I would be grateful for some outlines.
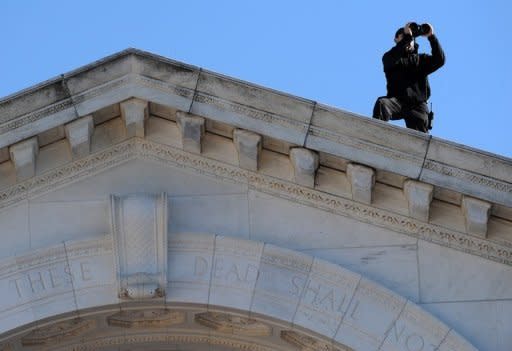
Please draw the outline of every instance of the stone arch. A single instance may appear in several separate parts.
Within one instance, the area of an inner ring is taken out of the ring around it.
[[[115,266],[117,261],[114,238],[108,235],[102,240],[71,242],[6,260],[1,265],[0,279],[5,308],[0,314],[4,350],[16,350],[22,345],[43,348],[52,345],[50,349],[104,350],[123,344],[208,344],[212,349],[275,350],[297,349],[306,350],[353,350],[462,351],[475,349],[454,331],[410,301],[355,273],[333,264],[298,252],[263,243],[204,233],[179,233],[168,237],[167,271],[164,295],[125,297],[119,295],[119,284]],[[272,338],[265,338],[265,328],[273,329]],[[120,316],[118,322],[112,322],[116,315]],[[190,329],[185,325],[192,325],[200,329]]]

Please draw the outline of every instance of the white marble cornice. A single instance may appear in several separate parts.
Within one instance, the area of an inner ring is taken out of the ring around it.
[[[270,176],[254,172],[165,145],[138,138],[133,138],[82,159],[70,163],[4,189],[0,193],[0,208],[13,205],[24,199],[44,194],[69,184],[89,177],[134,159],[150,159],[171,167],[184,168],[200,174],[247,185],[254,189],[310,206],[396,231],[404,234],[512,266],[512,245],[473,236],[437,225],[428,223],[406,216],[341,197]]]
[[[221,75],[135,49],[128,49],[0,100],[0,149],[53,128],[70,122],[106,107],[134,97],[182,111],[189,112],[212,121],[220,122],[315,151],[329,154],[379,170],[387,171],[497,204],[512,207],[512,160],[506,158],[356,115],[324,105]]]

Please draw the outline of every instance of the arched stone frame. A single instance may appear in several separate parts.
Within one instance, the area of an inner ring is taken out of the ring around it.
[[[87,321],[88,316],[106,312],[104,320],[118,313],[144,309],[175,312],[186,310],[196,316],[196,324],[201,324],[196,315],[209,312],[226,313],[241,320],[253,320],[261,322],[280,332],[281,339],[290,349],[315,350],[423,350],[459,351],[476,350],[454,331],[406,299],[357,274],[338,266],[304,254],[268,244],[204,233],[180,233],[169,236],[166,297],[119,299],[112,237],[108,236],[101,240],[71,242],[6,260],[1,264],[0,285],[5,308],[0,312],[0,325],[3,333],[1,341],[6,349],[14,348],[35,333],[48,335],[48,329],[62,331],[47,341],[52,345],[51,349],[69,349],[71,343],[84,346],[76,349],[92,350],[129,341],[183,343],[200,342],[247,350],[287,349],[283,345],[259,344],[249,337],[217,330],[207,321],[202,324],[213,331],[188,332],[180,327],[180,317],[172,316],[173,322],[161,330],[150,332],[134,328],[123,329],[123,339],[115,335],[105,335],[101,342],[95,339],[99,326]],[[73,321],[86,321],[77,327]],[[145,318],[148,324],[158,319]]]

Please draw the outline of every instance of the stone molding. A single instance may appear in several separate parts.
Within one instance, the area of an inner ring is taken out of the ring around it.
[[[31,346],[57,343],[67,338],[75,337],[88,332],[95,328],[96,326],[93,320],[84,320],[80,318],[61,322],[37,329],[34,330],[26,336],[22,338],[21,342],[23,346]]]
[[[136,194],[119,197],[111,195],[111,218],[113,238],[119,286],[119,296],[123,299],[139,299],[164,297],[167,278],[167,222],[167,195],[163,193],[159,195],[145,194]]]
[[[135,159],[151,159],[168,166],[188,169],[200,174],[248,185],[258,190],[283,198],[375,225],[383,227],[417,238],[512,266],[512,246],[469,235],[389,211],[369,206],[347,199],[279,179],[243,169],[168,146],[137,138],[133,138],[104,150],[9,187],[0,192],[0,208],[6,207],[33,196],[37,196],[99,173],[105,170]]]
[[[459,345],[457,351],[474,350],[467,342],[442,323],[413,303],[383,287],[341,267],[298,252],[268,244],[261,247],[261,243],[207,234],[182,233],[172,235],[168,249],[170,257],[169,263],[168,294],[164,306],[141,309],[140,301],[116,301],[120,311],[106,316],[109,325],[126,328],[166,328],[183,323],[187,320],[179,309],[173,310],[173,304],[209,311],[213,308],[218,311],[195,314],[195,320],[210,329],[205,331],[204,337],[231,343],[250,337],[262,337],[270,334],[271,324],[264,320],[272,320],[288,330],[284,339],[305,350],[314,349],[340,350],[351,349],[391,350],[404,349],[412,340],[442,350],[449,345]],[[63,340],[89,330],[93,326],[75,319],[52,324],[31,332],[25,338],[25,344],[44,344],[53,340]],[[111,314],[113,301],[105,303],[116,294],[115,289],[102,290],[100,297],[97,290],[78,288],[73,285],[68,295],[90,298],[94,296],[96,303],[86,307],[107,307]],[[44,294],[38,293],[23,302],[21,312],[56,302],[51,290]],[[100,265],[92,266],[88,273],[92,278],[113,264],[115,258],[102,261]],[[71,304],[56,312],[53,308],[45,317],[54,317],[58,314],[80,312],[76,305]],[[220,305],[217,299],[213,304],[211,292],[221,286],[227,298]],[[233,255],[233,250],[238,247],[257,255],[256,260],[243,254]],[[5,328],[6,319],[12,318],[9,311],[4,310],[0,312],[0,325]],[[12,287],[9,291],[2,292],[3,298],[9,302],[18,294]],[[55,269],[55,261],[49,261],[44,265],[37,266],[38,271]],[[240,297],[245,291],[253,302],[246,305],[240,305]],[[43,318],[34,314],[21,325],[12,325],[8,330]],[[84,243],[70,243],[69,247],[92,247],[95,241]],[[341,318],[324,319],[327,312]],[[354,282],[348,289],[339,282]],[[0,286],[6,286],[5,281],[13,278],[5,276]],[[237,310],[236,315],[218,310]],[[186,330],[178,329],[182,333],[177,337],[184,337]],[[95,245],[99,248],[108,241],[104,241]],[[61,251],[66,249],[56,247],[51,250]],[[300,318],[303,310],[308,318]],[[268,303],[276,309],[267,310]],[[215,333],[230,335],[224,338]],[[317,337],[304,334],[314,332]],[[146,332],[146,338],[154,334]],[[177,295],[173,290],[181,290]]]
[[[339,110],[302,99],[252,85],[206,71],[201,76],[197,68],[137,50],[130,49],[63,76],[64,78],[47,82],[0,102],[0,111],[7,110],[0,121],[1,148],[91,113],[99,109],[134,97],[154,102],[226,123],[298,145],[304,145],[311,150],[329,153],[378,169],[382,169],[489,201],[512,207],[512,162],[507,159],[408,131],[394,126],[386,125]],[[103,65],[109,65],[116,74],[104,74],[101,80],[87,80],[87,71],[100,69]],[[452,164],[446,164],[449,155],[457,155],[480,161]],[[34,94],[39,98],[34,111],[22,106],[22,101]],[[57,89],[60,100],[54,98],[41,101],[41,92]],[[164,78],[154,64],[162,65],[177,73]],[[70,88],[67,94],[60,91],[62,83]],[[441,151],[429,151],[428,144]]]

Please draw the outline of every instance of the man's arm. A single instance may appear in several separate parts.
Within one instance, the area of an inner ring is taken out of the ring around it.
[[[444,65],[445,61],[445,55],[443,50],[437,38],[434,34],[434,29],[429,23],[430,29],[429,33],[426,33],[425,35],[429,41],[431,46],[431,55],[425,55],[421,65],[428,75],[429,74],[435,71]]]

